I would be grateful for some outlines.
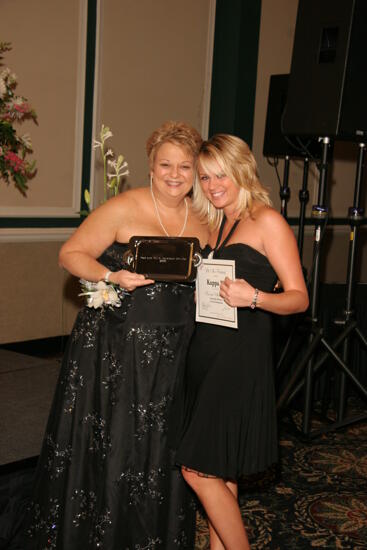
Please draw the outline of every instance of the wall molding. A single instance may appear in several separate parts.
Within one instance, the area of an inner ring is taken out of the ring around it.
[[[76,229],[66,227],[64,228],[0,228],[0,243],[31,242],[63,242],[67,240]]]
[[[79,186],[78,203],[75,204],[75,197],[74,197],[72,206],[64,207],[20,207],[16,208],[0,207],[0,216],[8,218],[44,218],[48,217],[55,218],[63,218],[67,217],[76,218],[80,217],[79,211],[80,207],[80,194],[81,186],[79,181]],[[75,196],[75,187],[73,190]]]
[[[79,6],[79,19],[78,40],[76,82],[75,93],[76,99],[74,129],[75,146],[74,155],[72,183],[71,204],[65,207],[41,206],[22,206],[18,207],[6,206],[0,206],[0,217],[15,218],[56,217],[79,217],[82,183],[83,140],[84,100],[85,92],[86,59],[87,37],[88,0],[78,0]]]
[[[101,22],[102,13],[101,0],[97,0],[96,5],[95,45],[94,72],[93,98],[92,121],[92,142],[97,133],[97,120],[99,120],[99,108],[101,73],[101,62],[102,54],[101,50],[103,42],[101,34],[102,25]],[[95,195],[96,189],[96,173],[95,169],[96,165],[96,151],[93,146],[91,149],[89,185],[90,199],[90,209],[93,210],[96,205],[96,199]]]
[[[41,229],[40,240],[44,240],[44,228],[52,228],[53,233],[56,227],[64,228],[69,235],[70,228],[79,225],[82,220],[79,211],[85,208],[84,197],[84,190],[89,188],[91,165],[95,157],[91,155],[92,143],[91,120],[94,115],[92,111],[94,107],[93,89],[95,66],[96,3],[101,0],[78,0],[79,19],[77,61],[77,74],[75,85],[76,104],[75,109],[74,131],[75,145],[73,166],[72,189],[69,205],[61,207],[53,206],[24,206],[18,207],[0,206],[1,241],[9,228],[8,234],[11,241],[16,234],[16,240],[21,240],[22,230],[25,242],[29,240],[29,229],[32,228],[33,233],[32,240],[36,240],[37,232],[34,232],[38,218]],[[16,230],[13,236],[12,229]]]

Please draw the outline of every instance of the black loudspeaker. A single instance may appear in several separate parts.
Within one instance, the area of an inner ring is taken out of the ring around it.
[[[278,157],[305,158],[303,157],[319,158],[321,150],[320,144],[314,139],[301,139],[297,136],[288,137],[283,135],[282,128],[282,122],[287,99],[287,95],[289,74],[281,74],[279,75],[271,75],[269,85],[268,102],[263,149],[263,155],[266,157]]]
[[[299,0],[294,43],[286,106],[282,129],[285,134],[301,136],[335,137],[340,139],[362,141],[367,135],[367,0]]]

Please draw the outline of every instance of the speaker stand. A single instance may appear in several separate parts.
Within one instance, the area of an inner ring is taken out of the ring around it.
[[[309,348],[306,354],[294,371],[292,376],[277,403],[278,410],[291,401],[304,385],[304,410],[302,430],[305,436],[317,437],[322,434],[351,424],[366,419],[366,414],[344,420],[346,396],[346,386],[347,376],[367,400],[367,390],[350,370],[347,364],[350,348],[350,336],[352,332],[356,333],[363,345],[367,347],[367,340],[360,330],[354,317],[353,309],[355,258],[358,230],[360,223],[363,218],[363,209],[359,206],[360,202],[365,152],[365,144],[360,144],[353,206],[349,208],[349,217],[351,228],[348,265],[346,299],[346,305],[343,318],[334,322],[345,326],[344,330],[330,346],[323,336],[323,329],[318,325],[317,314],[319,266],[320,249],[317,243],[320,243],[320,234],[321,228],[319,223],[315,223],[314,266],[314,273],[310,295],[311,313],[311,330],[308,342]],[[341,370],[341,379],[339,399],[338,420],[322,429],[310,434],[310,423],[313,387],[313,377],[324,364],[329,355],[333,357]],[[319,205],[314,207],[313,214],[320,213],[325,209],[323,202],[327,169],[327,147],[329,143],[328,138],[323,138],[323,147],[322,164],[320,174]],[[315,363],[314,355],[320,342],[326,350]],[[305,379],[294,388],[295,384],[305,369]],[[335,351],[343,342],[343,353],[341,358]]]
[[[284,159],[284,165],[283,180],[281,188],[279,193],[281,201],[281,207],[280,211],[284,218],[287,219],[287,203],[290,197],[290,189],[288,184],[289,182],[289,174],[290,158],[287,154]]]
[[[306,207],[309,200],[308,182],[309,164],[309,158],[305,156],[304,161],[302,187],[299,192],[300,211],[299,216],[299,224],[297,240],[299,253],[302,264],[303,251],[304,233],[306,211]]]
[[[299,216],[299,222],[297,240],[300,258],[305,279],[307,278],[306,274],[307,272],[302,261],[303,253],[304,231],[305,225],[306,207],[309,200],[308,182],[309,166],[309,158],[305,156],[304,161],[302,187],[299,192],[300,211]],[[292,327],[283,348],[276,366],[276,371],[279,377],[281,377],[283,362],[286,357],[291,343],[295,333],[299,326],[300,321],[303,317],[302,314],[297,321],[293,318]]]
[[[300,376],[305,372],[305,385],[304,400],[303,423],[302,430],[305,435],[309,435],[313,385],[313,380],[314,354],[323,336],[323,329],[319,325],[317,316],[319,293],[320,261],[321,236],[322,228],[326,223],[328,210],[325,204],[327,176],[328,170],[328,155],[330,144],[330,138],[325,136],[322,140],[322,158],[320,167],[320,171],[318,195],[318,204],[313,206],[312,215],[315,227],[314,234],[313,265],[313,271],[310,292],[310,330],[308,340],[308,348],[307,352],[295,369],[279,398],[277,404],[278,410],[281,410],[288,401],[291,393]]]

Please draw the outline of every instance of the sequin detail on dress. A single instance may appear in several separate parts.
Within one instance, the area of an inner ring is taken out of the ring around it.
[[[111,442],[110,437],[107,432],[106,420],[102,419],[98,413],[90,413],[83,418],[82,422],[91,426],[91,431],[89,441],[89,451],[95,453],[99,453],[101,459],[105,459],[107,454],[111,447]]]
[[[49,476],[51,480],[57,479],[65,470],[71,462],[72,454],[72,447],[69,445],[64,448],[60,448],[59,444],[54,442],[51,435],[49,433],[46,437],[47,455],[47,460],[45,466],[49,473]]]
[[[79,511],[75,513],[73,523],[76,528],[80,527],[83,522],[87,521],[91,524],[89,528],[89,542],[94,543],[96,548],[104,548],[103,540],[106,530],[111,524],[111,513],[107,508],[103,513],[99,513],[97,505],[97,496],[93,491],[87,492],[83,490],[75,490],[71,498],[72,500],[77,501],[79,507]]]
[[[45,534],[45,543],[44,550],[53,550],[57,548],[58,525],[60,506],[58,499],[50,498],[47,504],[47,508],[48,512],[46,517],[42,514],[41,509],[38,503],[31,502],[30,507],[30,512],[32,516],[32,522],[28,530],[28,536],[33,540],[40,532]]]
[[[133,404],[130,410],[130,414],[137,414],[138,429],[137,429],[134,434],[140,441],[147,432],[156,431],[163,433],[166,431],[166,424],[167,420],[166,416],[167,408],[173,397],[169,395],[163,397],[156,403],[151,402],[146,405],[142,404]]]
[[[83,387],[84,382],[84,378],[79,372],[79,367],[76,360],[69,360],[69,370],[65,377],[61,379],[60,384],[65,386],[65,397],[66,403],[64,409],[64,413],[70,413],[73,411],[77,394],[79,388]]]
[[[147,543],[143,542],[144,546],[139,545],[141,544],[137,544],[134,546],[134,550],[154,550],[159,546],[161,546],[162,542],[163,541],[159,538],[150,538],[145,542]],[[130,549],[125,549],[128,550]]]
[[[118,482],[126,483],[128,487],[129,501],[129,505],[137,505],[144,498],[148,497],[162,504],[164,497],[161,491],[158,487],[160,482],[165,476],[165,474],[160,467],[157,469],[152,469],[148,472],[139,472],[135,473],[130,469],[121,473]]]
[[[174,353],[177,346],[177,340],[178,330],[173,327],[156,328],[140,327],[133,327],[127,332],[126,341],[130,341],[135,337],[138,343],[142,345],[142,357],[139,364],[143,367],[148,367],[161,355],[170,361],[174,360],[175,353]]]
[[[84,338],[83,345],[84,348],[94,348],[96,343],[96,337],[100,324],[105,320],[105,309],[101,308],[97,310],[92,310],[86,307],[80,312],[71,336],[74,342],[76,342],[80,339]]]
[[[119,386],[122,381],[123,383],[123,366],[118,360],[115,354],[110,352],[106,352],[103,357],[102,361],[108,363],[108,368],[109,374],[102,379],[102,384],[106,390],[109,390],[109,397],[111,405],[115,405],[117,400],[117,395]]]

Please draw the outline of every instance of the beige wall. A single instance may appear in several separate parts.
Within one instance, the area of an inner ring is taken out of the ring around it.
[[[4,291],[0,293],[0,343],[5,343],[51,337],[69,333],[77,311],[81,303],[78,297],[78,288],[76,279],[70,276],[58,267],[57,256],[61,242],[38,242],[36,243],[0,243],[1,284]]]
[[[186,119],[205,133],[207,127],[213,9],[215,3],[210,0],[103,0],[100,4],[98,58],[94,131],[96,136],[102,122],[113,129],[112,147],[126,156],[131,173],[127,183],[132,186],[146,184],[148,171],[145,153],[145,140],[156,125],[169,118]],[[39,172],[32,182],[26,200],[13,188],[0,184],[0,214],[22,211],[29,217],[40,211],[45,215],[78,210],[75,201],[80,183],[80,98],[84,76],[82,63],[86,0],[65,0],[61,2],[49,2],[45,0],[1,0],[0,37],[13,43],[13,51],[5,56],[5,62],[19,75],[19,92],[26,96],[38,112],[39,126],[30,125]],[[23,238],[12,231],[11,241],[0,231],[0,343],[55,336],[69,332],[78,309],[76,281],[57,268],[57,255],[64,232],[28,230]],[[262,0],[262,10],[253,149],[258,160],[262,181],[270,187],[275,206],[279,208],[278,185],[274,171],[262,156],[268,88],[270,75],[289,72],[297,7],[297,0]],[[344,216],[352,201],[355,167],[352,144],[337,144],[331,175],[332,216]],[[345,280],[349,236],[348,228],[328,231],[327,254],[324,259],[324,280],[341,282]],[[298,216],[298,191],[300,187],[302,167],[292,163],[290,178],[292,197],[289,206],[289,215]],[[98,167],[92,177],[97,205],[101,199],[101,173]],[[305,264],[310,267],[313,232],[308,228],[305,246]],[[366,252],[359,254],[361,280],[367,281]],[[317,175],[310,179],[311,205],[317,200]],[[98,157],[92,163],[93,170],[98,165]]]
[[[101,4],[101,33],[97,120],[96,129],[100,128],[101,123],[111,127],[114,137],[111,142],[116,152],[122,152],[129,164],[130,175],[126,182],[131,186],[147,185],[148,181],[148,167],[144,143],[153,130],[165,120],[183,120],[192,124],[200,131],[206,131],[206,111],[209,105],[210,81],[206,76],[207,62],[210,58],[208,47],[208,37],[211,31],[209,16],[214,3],[207,0],[138,0],[110,0]],[[102,176],[100,170],[96,175],[99,182]]]
[[[96,74],[94,134],[96,138],[102,123],[111,127],[114,136],[110,143],[116,153],[123,153],[128,161],[131,174],[127,182],[129,186],[146,184],[148,170],[144,142],[156,126],[168,119],[183,119],[205,132],[208,124],[211,59],[215,0],[104,0],[98,2],[97,70]],[[19,92],[27,97],[38,113],[39,126],[30,125],[27,129],[32,135],[38,174],[30,183],[28,197],[24,198],[13,188],[0,184],[0,215],[57,216],[79,210],[81,170],[81,145],[82,113],[80,99],[83,95],[84,73],[83,61],[87,0],[65,0],[61,2],[50,2],[46,0],[1,0],[0,40],[13,42],[13,50],[3,60],[19,77]],[[61,232],[59,238],[57,230],[43,231],[31,230],[6,232],[0,229],[0,285],[7,291],[0,293],[0,343],[12,342],[54,336],[70,332],[78,307],[76,282],[57,267],[57,254],[66,231]],[[98,205],[102,195],[102,175],[97,165],[100,159],[97,155],[92,161],[92,191]]]
[[[83,78],[78,79],[80,50],[79,45],[83,0],[57,2],[48,2],[44,0],[2,0],[0,8],[0,32],[1,40],[11,42],[13,49],[4,55],[3,63],[10,68],[18,77],[17,94],[25,96],[38,114],[38,126],[31,122],[26,122],[18,133],[28,132],[31,136],[34,150],[34,157],[37,161],[37,174],[29,184],[30,190],[26,199],[12,186],[0,185],[0,215],[52,215],[57,212],[66,214],[75,213],[79,206],[73,209],[74,175],[77,177],[76,185],[80,187],[80,174],[74,174],[77,163],[81,157],[77,142],[83,114],[78,111],[78,86],[83,83]],[[79,128],[75,126],[77,119]]]

